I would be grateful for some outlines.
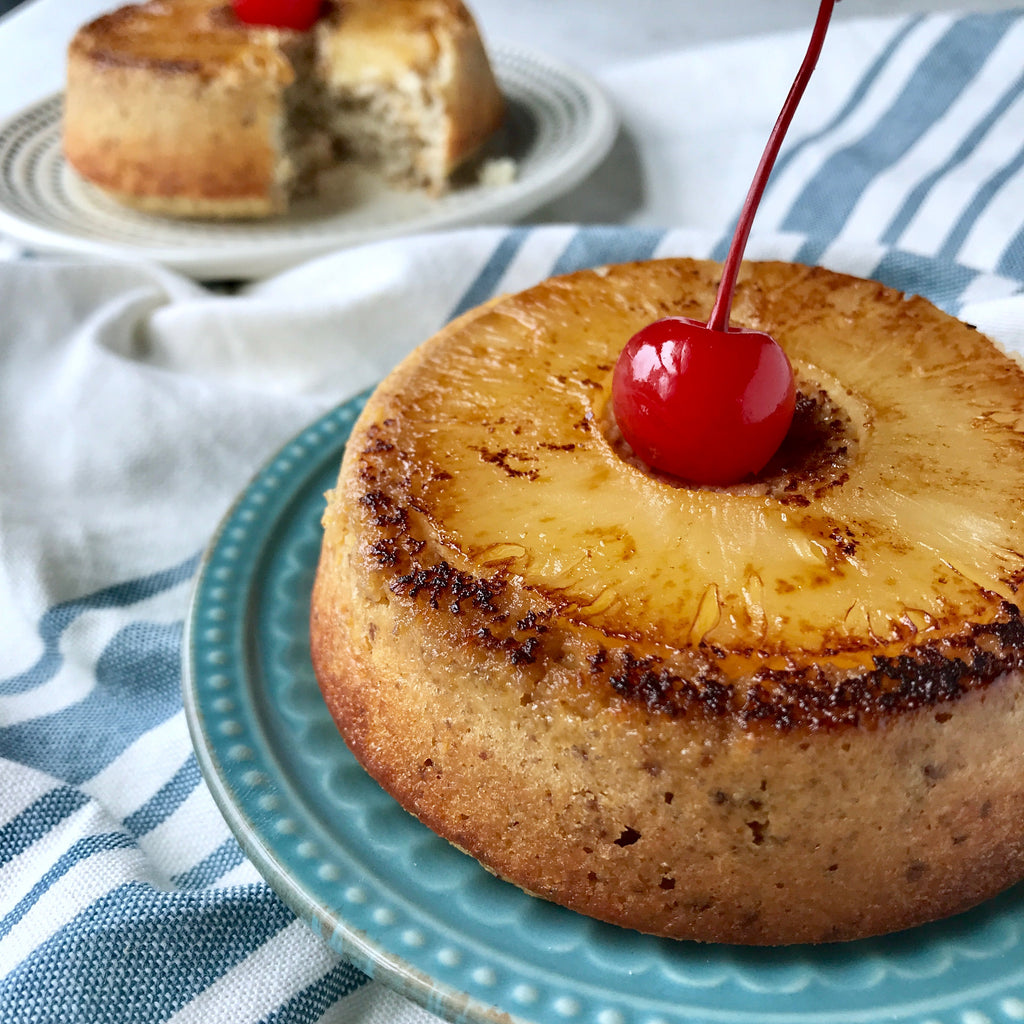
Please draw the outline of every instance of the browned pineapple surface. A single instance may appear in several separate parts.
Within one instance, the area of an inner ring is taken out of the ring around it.
[[[313,617],[314,658],[325,695],[349,744],[374,775],[428,824],[515,883],[586,913],[660,934],[744,942],[821,941],[902,927],[966,907],[1024,875],[1020,668],[1024,637],[1015,597],[1024,573],[1024,371],[986,339],[928,304],[863,280],[786,264],[748,265],[734,304],[733,322],[771,332],[794,364],[801,396],[789,440],[761,477],[731,488],[696,488],[656,475],[633,459],[610,417],[610,372],[629,335],[661,315],[706,316],[718,279],[716,264],[676,260],[615,267],[556,279],[470,315],[415,352],[377,391],[357,426],[328,512]]]

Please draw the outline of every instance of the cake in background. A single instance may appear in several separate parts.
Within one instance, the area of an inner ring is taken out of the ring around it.
[[[151,0],[106,14],[80,29],[69,46],[62,143],[67,162],[81,177],[126,205],[165,216],[224,218],[263,217],[284,212],[296,196],[314,190],[317,174],[348,158],[374,169],[388,184],[443,194],[456,170],[472,159],[503,122],[504,104],[477,26],[461,0],[350,0],[318,6],[307,28],[248,23],[239,14],[250,16],[243,0],[237,0],[238,10],[222,0]]]

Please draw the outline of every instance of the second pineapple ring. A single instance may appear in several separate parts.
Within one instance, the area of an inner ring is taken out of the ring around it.
[[[1024,877],[1021,667],[1024,630],[1014,596],[1024,576],[1024,371],[987,339],[927,303],[869,281],[779,262],[746,265],[733,309],[735,322],[773,334],[793,361],[803,398],[788,444],[757,480],[726,488],[692,488],[656,475],[630,458],[607,415],[611,372],[619,347],[646,322],[667,315],[702,317],[712,299],[720,267],[705,261],[668,260],[611,267],[554,279],[468,314],[417,350],[379,387],[356,426],[325,517],[325,539],[313,602],[312,648],[320,686],[347,742],[375,779],[429,826],[526,890],[598,918],[660,935],[747,944],[851,939],[909,926],[966,908]]]

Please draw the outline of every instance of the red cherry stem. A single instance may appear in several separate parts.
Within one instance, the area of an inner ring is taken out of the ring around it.
[[[707,325],[710,330],[723,332],[728,329],[732,304],[739,270],[756,211],[788,128],[818,60],[836,0],[822,0],[806,54],[768,141],[740,214],[723,269],[723,273]]]

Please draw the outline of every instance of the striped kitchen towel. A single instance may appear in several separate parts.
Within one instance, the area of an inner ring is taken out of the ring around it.
[[[181,629],[201,552],[233,498],[280,443],[338,401],[373,383],[408,350],[456,313],[492,295],[577,267],[664,254],[720,255],[745,184],[713,219],[706,210],[675,227],[500,226],[389,241],[319,260],[229,296],[216,295],[159,267],[17,258],[0,264],[0,885],[0,1019],[4,1024],[158,1022],[311,1024],[315,1021],[427,1023],[431,1015],[345,963],[287,909],[245,858],[209,796],[190,745],[180,698]],[[781,159],[748,255],[814,260],[926,295],[1024,353],[1024,13],[980,17],[943,15],[843,26],[828,43],[837,69],[822,76],[812,104]],[[622,109],[627,130],[652,141],[643,153],[654,184],[676,121],[638,102],[658,94],[665,74],[692,86],[753,44],[618,71],[609,88],[639,98]],[[707,146],[690,158],[682,146],[676,167],[689,186],[715,195],[722,185]],[[744,89],[777,87],[773,59],[745,68]],[[806,39],[802,34],[775,41],[788,79]],[[727,113],[738,109],[735,98],[708,91],[701,102]]]

